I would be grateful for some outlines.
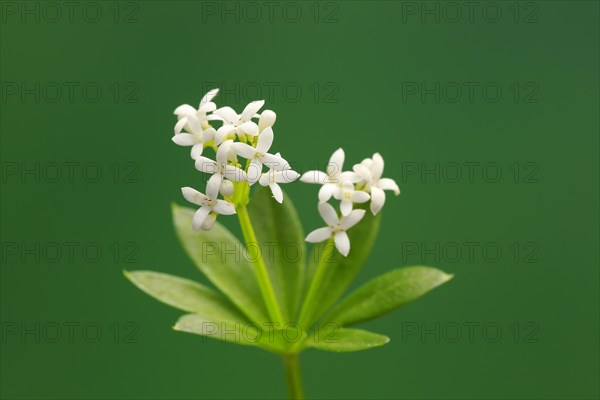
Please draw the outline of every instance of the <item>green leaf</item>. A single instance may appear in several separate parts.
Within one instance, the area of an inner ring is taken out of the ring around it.
[[[242,345],[257,346],[273,352],[283,353],[285,348],[285,343],[281,342],[280,335],[273,330],[269,330],[259,324],[240,321],[219,320],[214,318],[207,318],[203,315],[193,314],[186,314],[179,318],[173,329],[178,331],[200,335],[205,337]]]
[[[187,312],[198,313],[208,317],[216,318],[220,320],[239,321],[247,321],[246,317],[229,300],[219,293],[199,283],[183,278],[162,273],[150,271],[124,271],[125,276],[135,285],[140,289],[149,295],[162,302],[171,306]]]
[[[307,342],[308,346],[321,350],[335,352],[350,352],[366,350],[384,345],[390,341],[389,337],[364,330],[349,328],[337,328],[328,335],[318,335],[313,334]]]
[[[189,208],[181,207],[173,204],[173,221],[178,236],[187,253],[201,272],[241,310],[253,321],[259,322],[268,321],[259,287],[250,264],[246,258],[247,253],[243,244],[222,225],[217,222],[210,231],[204,231],[192,232],[192,217],[195,211]]]
[[[418,298],[433,289],[450,280],[453,276],[435,268],[423,266],[414,266],[394,270],[373,279],[356,290],[338,305],[326,319],[340,326],[359,323],[379,317]]]
[[[353,280],[370,253],[376,239],[380,224],[381,213],[374,217],[368,210],[362,220],[347,232],[350,239],[351,247],[348,257],[343,257],[335,248],[331,242],[324,242],[315,246],[309,260],[309,278],[306,285],[307,288],[318,265],[320,256],[328,256],[324,266],[326,269],[313,309],[309,311],[309,325],[315,322],[337,301]]]
[[[280,305],[286,321],[290,321],[294,319],[297,310],[303,283],[303,279],[306,249],[305,248],[302,226],[295,208],[290,198],[285,196],[285,201],[281,204],[274,200],[268,187],[257,187],[254,191],[248,210],[257,239]]]

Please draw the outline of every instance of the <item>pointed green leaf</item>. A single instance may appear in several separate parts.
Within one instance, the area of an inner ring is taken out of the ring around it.
[[[389,337],[364,330],[349,328],[338,328],[327,335],[311,336],[308,342],[308,346],[321,350],[335,352],[350,352],[366,350],[384,345],[390,341]]]
[[[251,323],[240,321],[219,320],[214,318],[207,318],[203,315],[193,314],[186,314],[179,318],[173,329],[177,331],[185,332],[223,341],[242,345],[257,346],[273,352],[284,352],[284,345],[278,335],[273,333],[257,323]]]
[[[331,242],[324,242],[315,246],[309,260],[309,279],[306,285],[308,287],[322,256],[327,257],[324,264],[325,272],[313,309],[309,311],[309,320],[311,324],[316,321],[337,301],[353,280],[370,253],[378,232],[380,224],[381,213],[374,217],[368,210],[363,219],[347,232],[350,239],[351,247],[348,257],[343,257],[335,248]]]
[[[379,317],[418,298],[433,289],[450,280],[453,276],[435,268],[423,266],[415,266],[397,269],[377,277],[360,287],[334,308],[326,320],[331,321],[340,326],[359,323]]]
[[[281,204],[274,200],[268,187],[257,187],[254,192],[248,209],[254,230],[266,265],[285,319],[289,321],[293,320],[297,310],[301,290],[302,290],[305,255],[304,233],[296,210],[289,196],[284,196],[285,200]]]
[[[217,222],[210,231],[192,232],[192,217],[195,211],[189,208],[173,205],[173,215],[174,225],[178,236],[184,248],[200,271],[218,288],[241,310],[253,321],[262,322],[268,320],[258,285],[251,266],[246,257],[247,253],[242,243],[222,225]]]
[[[241,321],[247,320],[243,314],[225,297],[219,293],[199,283],[183,278],[162,273],[150,271],[125,271],[124,274],[130,281],[140,289],[149,295],[164,303],[187,312],[199,313],[207,317],[214,317],[220,320]]]

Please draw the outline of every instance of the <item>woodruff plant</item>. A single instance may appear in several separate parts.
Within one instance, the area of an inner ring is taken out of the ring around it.
[[[331,157],[325,171],[310,171],[300,176],[279,153],[270,152],[276,113],[266,110],[258,114],[265,101],[253,101],[238,115],[230,106],[217,109],[213,99],[219,92],[214,88],[203,97],[197,109],[187,104],[176,108],[177,121],[172,141],[181,146],[190,146],[196,169],[210,175],[204,194],[190,187],[181,188],[184,198],[200,208],[195,210],[174,205],[172,210],[175,228],[183,247],[197,266],[215,286],[216,290],[196,282],[162,273],[147,271],[125,272],[126,276],[143,291],[161,301],[186,312],[175,324],[173,329],[240,344],[260,347],[283,357],[290,398],[301,399],[303,395],[300,375],[299,354],[307,348],[337,352],[359,351],[385,345],[389,337],[349,326],[376,318],[404,305],[453,277],[435,268],[419,266],[396,269],[375,278],[339,301],[370,253],[378,231],[387,189],[399,196],[400,191],[394,180],[382,177],[385,162],[378,153],[353,166],[352,171],[343,171],[345,154],[342,149],[336,150]],[[311,232],[305,237],[297,212],[289,198],[285,198],[280,185],[298,180],[321,185],[318,195],[318,210],[326,225]],[[222,225],[216,222],[217,216],[237,214],[245,242],[245,247]],[[216,155],[215,161],[203,155],[204,149],[213,149]],[[305,242],[315,243],[310,256],[306,257]],[[339,212],[328,202],[339,199]],[[260,183],[251,196],[249,188],[256,183]]]

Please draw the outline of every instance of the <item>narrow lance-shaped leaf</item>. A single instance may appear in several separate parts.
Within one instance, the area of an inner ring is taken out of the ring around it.
[[[382,346],[389,342],[390,338],[384,335],[379,334],[360,329],[346,328],[336,328],[328,334],[316,330],[307,342],[307,346],[325,351],[338,352],[351,352],[365,350]]]
[[[325,242],[315,246],[309,260],[309,278],[306,285],[308,287],[322,256],[327,257],[323,266],[325,270],[314,306],[309,312],[309,325],[315,322],[337,301],[353,280],[370,253],[376,238],[380,224],[381,212],[375,217],[368,211],[362,220],[347,232],[350,239],[351,249],[347,257],[341,256],[330,242]]]
[[[199,335],[204,337],[241,345],[256,346],[275,352],[281,353],[285,350],[279,337],[259,324],[241,321],[218,320],[211,318],[207,318],[203,315],[195,314],[186,314],[179,318],[173,329],[179,331]]]
[[[213,318],[221,320],[248,322],[247,318],[240,312],[234,304],[221,294],[199,283],[184,278],[162,273],[150,271],[125,271],[124,274],[132,283],[147,294],[164,303],[181,310],[204,315],[207,318]]]
[[[359,323],[379,317],[418,298],[433,289],[450,280],[453,276],[435,268],[423,266],[416,266],[396,269],[373,279],[356,290],[333,309],[327,320],[341,326]]]
[[[305,255],[304,233],[296,210],[290,198],[285,196],[282,205],[274,200],[268,187],[256,187],[248,208],[253,227],[270,277],[275,289],[277,297],[286,321],[292,321],[295,315],[303,282]]]
[[[203,231],[193,232],[191,223],[194,210],[173,205],[173,219],[177,234],[184,248],[195,264],[217,288],[221,290],[230,300],[252,320],[258,322],[268,321],[261,294],[251,266],[247,260],[246,250],[242,243],[222,225],[217,222],[210,231]]]

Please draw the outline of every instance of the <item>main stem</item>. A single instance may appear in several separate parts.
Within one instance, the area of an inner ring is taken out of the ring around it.
[[[288,386],[288,391],[289,399],[294,400],[302,400],[304,397],[302,386],[300,369],[299,358],[299,354],[295,353],[296,354],[288,354],[283,356],[283,358],[285,373]]]
[[[282,314],[272,285],[268,273],[266,266],[262,257],[260,249],[245,204],[237,209],[237,213],[250,259],[253,261],[254,269],[269,316],[273,322],[278,322],[283,329],[285,322]]]

